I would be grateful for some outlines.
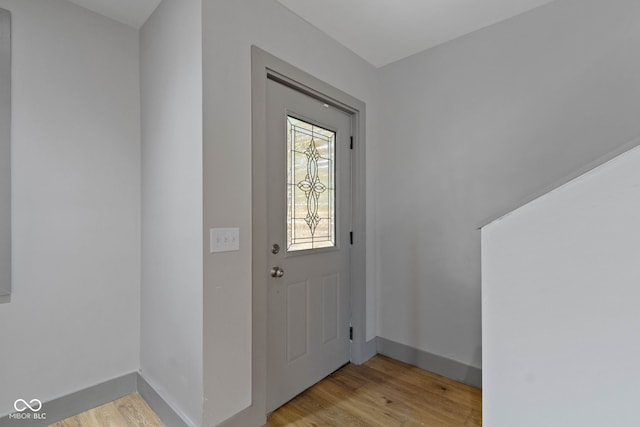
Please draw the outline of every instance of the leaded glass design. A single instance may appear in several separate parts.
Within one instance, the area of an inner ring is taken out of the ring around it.
[[[287,115],[287,251],[295,251],[331,247],[335,246],[335,145],[336,133]]]

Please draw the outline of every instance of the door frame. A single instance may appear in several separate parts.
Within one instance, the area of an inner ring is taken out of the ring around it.
[[[223,425],[261,425],[266,418],[267,304],[267,287],[269,270],[267,249],[267,172],[266,151],[267,147],[266,132],[266,79],[271,79],[335,107],[352,115],[354,141],[352,171],[352,225],[354,237],[351,253],[350,308],[353,334],[350,351],[350,362],[358,364],[364,362],[366,346],[366,281],[365,188],[365,103],[334,87],[281,60],[256,46],[251,46],[252,76],[252,265],[252,343],[251,406]]]

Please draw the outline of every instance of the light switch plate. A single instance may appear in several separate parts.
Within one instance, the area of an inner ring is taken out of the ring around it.
[[[239,228],[212,228],[210,231],[210,252],[212,253],[234,251],[239,250]]]

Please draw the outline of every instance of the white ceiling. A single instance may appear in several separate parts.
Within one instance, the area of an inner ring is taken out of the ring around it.
[[[68,0],[71,2],[95,12],[113,19],[120,22],[139,29],[146,21],[162,0]]]
[[[277,0],[283,5],[375,66],[379,67],[417,53],[545,4],[554,0]],[[136,28],[140,28],[162,0],[68,0],[76,4]]]
[[[512,17],[552,1],[553,0],[321,0],[277,0],[283,5],[375,66],[379,67]]]

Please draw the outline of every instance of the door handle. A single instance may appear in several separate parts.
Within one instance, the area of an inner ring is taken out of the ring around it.
[[[271,268],[271,277],[278,278],[280,278],[284,276],[284,270],[281,268],[277,266]]]

